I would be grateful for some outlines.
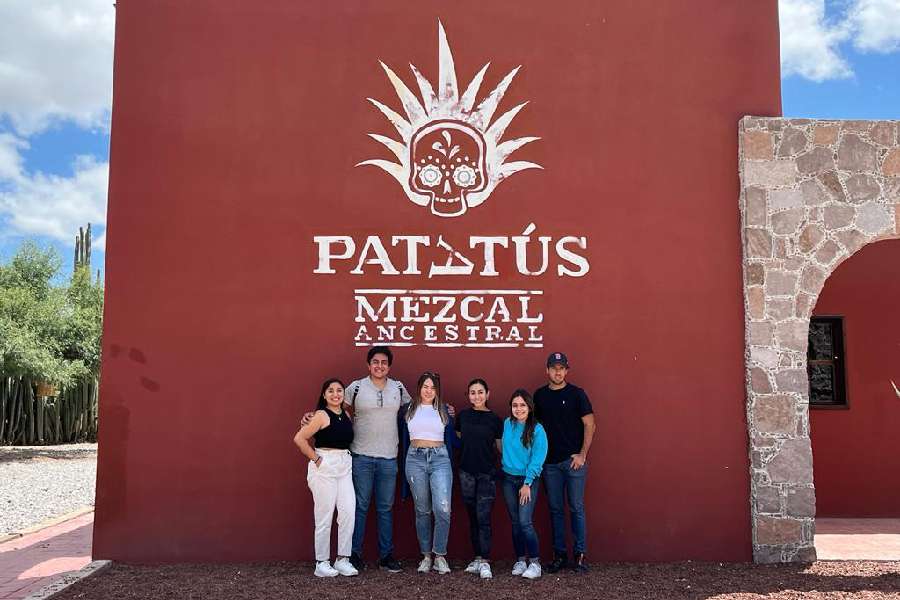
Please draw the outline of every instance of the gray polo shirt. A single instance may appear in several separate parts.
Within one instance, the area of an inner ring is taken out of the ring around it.
[[[384,390],[379,390],[368,376],[352,382],[346,387],[345,400],[353,409],[354,427],[354,439],[351,445],[351,453],[380,458],[396,458],[398,451],[398,440],[397,414],[401,405],[410,402],[411,397],[401,382],[388,378]]]

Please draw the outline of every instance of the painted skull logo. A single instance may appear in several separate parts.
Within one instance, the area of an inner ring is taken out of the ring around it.
[[[525,161],[507,161],[511,154],[523,146],[540,138],[531,136],[501,141],[505,130],[527,103],[522,103],[493,118],[505,93],[520,67],[514,69],[476,106],[478,92],[488,68],[486,63],[460,94],[453,59],[443,26],[438,22],[438,79],[436,88],[414,66],[410,65],[421,95],[420,99],[385,63],[381,64],[401,103],[404,115],[373,98],[368,99],[384,115],[399,134],[399,140],[371,132],[370,137],[385,146],[397,160],[369,159],[357,164],[376,166],[389,174],[400,184],[410,201],[420,206],[429,207],[432,214],[443,217],[459,216],[484,202],[500,182],[519,171],[543,168],[536,163]]]
[[[432,213],[442,216],[454,216],[462,214],[467,210],[467,195],[484,189],[486,181],[485,172],[484,142],[478,131],[465,123],[450,121],[440,121],[420,129],[412,138],[410,162],[413,167],[410,174],[410,189],[430,198]]]

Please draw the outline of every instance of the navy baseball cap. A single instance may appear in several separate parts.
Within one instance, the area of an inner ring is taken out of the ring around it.
[[[548,368],[556,364],[560,364],[565,367],[569,368],[568,360],[565,354],[558,352],[554,352],[549,355],[547,359],[547,366]]]

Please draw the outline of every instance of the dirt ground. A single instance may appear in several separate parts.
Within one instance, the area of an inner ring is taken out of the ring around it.
[[[571,600],[601,598],[648,599],[656,598],[777,599],[812,598],[900,598],[900,562],[824,562],[803,566],[793,565],[763,566],[747,564],[695,563],[637,564],[633,563],[595,564],[588,574],[546,574],[541,579],[530,581],[509,575],[510,564],[500,562],[494,565],[495,579],[485,581],[462,571],[463,563],[451,563],[455,571],[449,575],[417,574],[410,562],[402,574],[391,574],[370,568],[357,577],[322,580],[313,577],[311,563],[280,563],[229,565],[184,565],[150,566],[116,564],[100,574],[84,580],[55,596],[54,600],[166,600],[231,599],[350,600],[454,599],[484,598],[488,600]]]

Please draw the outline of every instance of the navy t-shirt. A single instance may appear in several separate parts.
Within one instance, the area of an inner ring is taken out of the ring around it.
[[[534,393],[535,413],[536,417],[543,426],[547,434],[549,447],[545,463],[558,463],[580,452],[584,439],[584,433],[582,417],[593,413],[592,405],[584,390],[568,382],[564,387],[558,390],[551,390],[548,385],[540,388]]]
[[[460,468],[470,474],[490,473],[496,469],[497,457],[495,440],[502,438],[503,430],[503,424],[500,418],[490,410],[482,411],[468,409],[460,412],[455,421],[455,429],[461,433],[461,448]]]

